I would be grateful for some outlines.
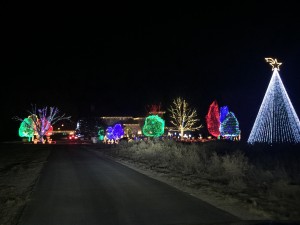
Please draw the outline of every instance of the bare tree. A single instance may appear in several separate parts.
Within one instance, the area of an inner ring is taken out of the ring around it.
[[[38,135],[39,141],[43,143],[43,138],[46,133],[52,125],[53,125],[59,121],[64,120],[68,120],[72,117],[70,116],[65,116],[65,114],[59,115],[60,111],[57,107],[49,107],[49,111],[47,106],[40,109],[37,108],[36,105],[32,105],[32,109],[28,110],[29,116],[32,120],[33,122],[32,124],[28,123],[27,125],[32,127]],[[25,120],[17,116],[16,115],[13,119],[24,122]]]
[[[200,120],[196,118],[197,116],[196,110],[190,108],[188,103],[183,98],[179,97],[173,100],[173,105],[169,108],[171,120],[170,122],[176,127],[176,129],[172,129],[180,132],[181,138],[182,140],[185,131],[194,131],[199,129],[202,128],[202,125],[197,126],[196,124]]]

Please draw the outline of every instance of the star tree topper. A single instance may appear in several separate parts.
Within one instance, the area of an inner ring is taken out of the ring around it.
[[[276,69],[279,71],[280,69],[279,68],[282,63],[278,62],[277,59],[269,58],[265,58],[266,61],[269,62],[269,63],[272,67],[272,72],[275,68]]]

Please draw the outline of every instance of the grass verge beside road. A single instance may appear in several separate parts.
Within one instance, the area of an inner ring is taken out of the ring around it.
[[[15,225],[24,207],[30,196],[32,190],[39,177],[40,173],[47,158],[50,152],[50,146],[38,145],[32,145],[19,143],[17,144],[0,144],[1,149],[0,154],[0,225]]]
[[[172,141],[158,141],[154,140],[146,142],[128,143],[123,143],[105,150],[98,149],[118,161],[149,175],[155,177],[192,194],[200,196],[204,200],[228,211],[232,213],[238,208],[248,210],[249,215],[243,214],[242,210],[235,212],[245,219],[250,219],[251,215],[256,216],[261,219],[288,220],[292,221],[300,219],[300,155],[299,146],[270,146],[262,145],[250,146],[242,143],[234,142],[215,141],[197,144],[185,144]]]

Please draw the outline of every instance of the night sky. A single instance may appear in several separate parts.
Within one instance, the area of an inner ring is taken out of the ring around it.
[[[209,106],[215,99],[220,106],[228,106],[230,111],[234,112],[240,124],[242,140],[247,140],[272,74],[271,66],[265,62],[264,57],[274,57],[283,63],[279,72],[296,112],[300,116],[300,69],[299,65],[300,55],[300,29],[298,7],[284,2],[280,5],[268,1],[269,5],[260,1],[248,3],[231,3],[227,1],[222,5],[213,2],[200,5],[146,5],[142,6],[132,5],[118,5],[89,6],[80,12],[81,5],[67,10],[55,11],[56,6],[11,5],[5,2],[1,8],[1,51],[2,56],[1,65],[1,120],[1,140],[18,139],[17,134],[20,123],[10,119],[14,116],[28,117],[26,110],[30,109],[32,103],[38,106],[56,106],[63,112],[71,116],[73,121],[85,116],[145,116],[146,112],[145,107],[150,104],[161,103],[163,110],[167,110],[175,97],[183,97],[196,109],[202,124],[206,127],[205,118]]]

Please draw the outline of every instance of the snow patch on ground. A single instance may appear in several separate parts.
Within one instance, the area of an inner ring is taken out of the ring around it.
[[[7,144],[1,144],[0,157],[0,225],[9,225],[16,224],[19,217],[27,201],[29,200],[31,192],[38,179],[43,166],[47,160],[50,150],[42,147],[25,145],[19,144],[15,145]]]

